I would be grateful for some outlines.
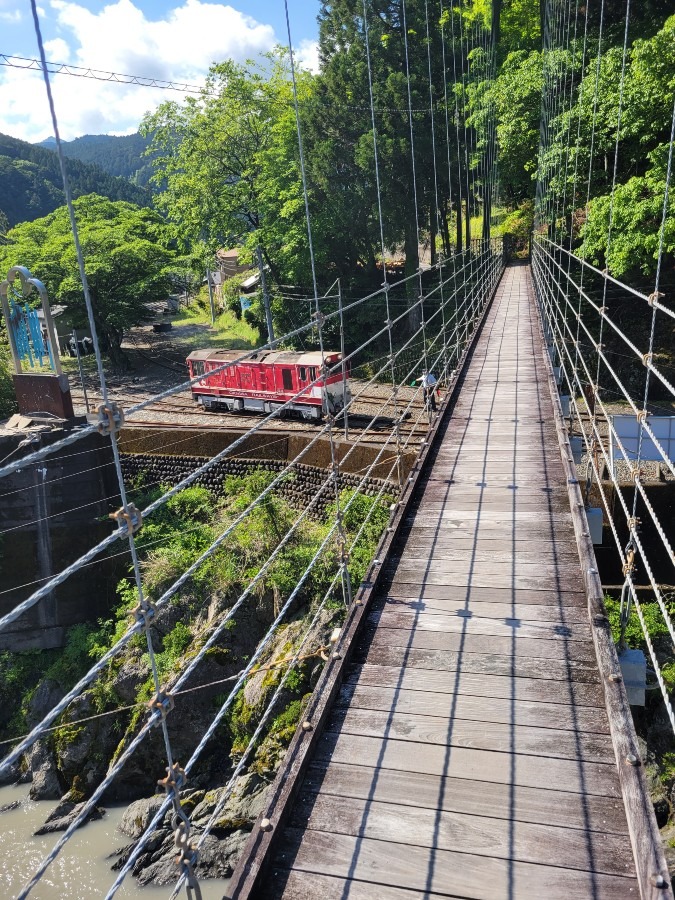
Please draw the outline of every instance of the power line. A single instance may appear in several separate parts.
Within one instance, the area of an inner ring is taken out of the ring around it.
[[[45,68],[39,59],[20,57],[0,53],[0,66],[9,67],[31,71],[45,72],[49,74],[64,74],[76,77],[93,79],[111,83],[126,84],[196,94],[200,94],[207,89],[193,84],[176,81],[172,81],[139,75],[133,75],[108,71],[62,63],[46,61]]]

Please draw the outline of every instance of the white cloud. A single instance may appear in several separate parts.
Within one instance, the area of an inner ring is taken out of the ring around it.
[[[56,38],[44,43],[45,54],[48,61],[53,61],[59,63],[66,63],[70,62],[71,52],[70,48],[66,41],[61,38]]]
[[[276,43],[273,27],[260,23],[230,6],[196,0],[188,0],[168,11],[162,19],[151,20],[130,0],[117,0],[94,12],[67,0],[51,0],[50,6],[59,36],[46,44],[47,57],[55,61],[105,71],[192,83],[201,83],[211,63],[228,58],[242,61],[272,47]],[[85,133],[129,133],[135,131],[144,113],[166,99],[183,99],[181,94],[153,88],[115,84],[61,74],[51,77],[61,135],[66,140]],[[52,134],[41,73],[8,68],[0,71],[0,131],[36,142]]]
[[[316,74],[319,72],[319,46],[317,41],[306,40],[301,41],[298,49],[295,52],[295,54],[298,64]]]
[[[10,10],[6,11],[0,9],[0,20],[12,24],[17,24],[21,22],[23,17],[20,10]]]

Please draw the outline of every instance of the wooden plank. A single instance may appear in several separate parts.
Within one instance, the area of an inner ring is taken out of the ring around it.
[[[567,513],[569,509],[567,498],[555,493],[534,490],[521,493],[520,489],[475,487],[471,490],[460,490],[456,487],[448,489],[431,487],[420,497],[420,501],[412,507],[435,512],[450,509],[465,509],[477,507],[503,513],[505,519],[512,514],[527,511],[539,512],[541,518],[547,518],[550,514]],[[495,496],[487,496],[494,491]]]
[[[549,576],[545,579],[530,575],[523,575],[513,577],[506,573],[497,573],[491,578],[489,572],[477,572],[472,575],[470,583],[472,588],[477,587],[491,587],[505,589],[526,589],[548,591],[553,591],[561,587],[560,581],[564,581],[564,586],[574,588],[577,584],[577,580],[568,576],[563,579],[557,579],[553,576]],[[460,572],[436,572],[432,570],[424,576],[424,585],[448,586],[453,585],[468,585],[468,575]],[[420,574],[406,570],[402,571],[396,571],[396,580],[405,583],[421,582]],[[391,578],[391,570],[386,570],[386,574]]]
[[[367,882],[328,876],[321,874],[276,868],[271,871],[271,876],[262,889],[256,891],[257,900],[319,900],[346,900],[374,900],[373,885]],[[419,900],[419,893],[388,885],[377,884],[377,900]]]
[[[483,556],[469,552],[462,555],[448,556],[441,550],[438,554],[430,554],[423,558],[412,553],[389,559],[387,566],[387,572],[401,572],[406,574],[425,573],[431,567],[435,573],[481,573],[486,570],[502,575],[512,575],[516,577],[536,577],[540,574],[542,578],[571,575],[578,582],[582,581],[578,559],[547,562],[543,559],[539,562],[533,560],[495,559],[491,563],[488,555]]]
[[[603,763],[488,750],[456,746],[449,753],[448,746],[341,732],[324,732],[317,743],[315,757],[318,760],[360,764],[406,772],[457,777],[473,780],[564,791],[571,793],[621,798],[615,765]]]
[[[554,565],[558,562],[568,564],[574,563],[579,570],[579,556],[565,541],[553,541],[536,544],[532,541],[507,542],[493,538],[484,539],[479,534],[474,538],[459,537],[457,534],[447,535],[442,534],[425,541],[422,536],[411,532],[407,537],[404,547],[397,558],[406,561],[410,557],[419,559],[422,554],[428,559],[462,560],[468,558],[487,561],[491,558],[501,563],[514,561],[532,564],[540,560],[546,565]]]
[[[590,683],[599,683],[599,678],[596,663],[570,660],[532,658],[493,654],[461,653],[445,650],[433,650],[387,644],[373,641],[355,648],[354,662],[358,664],[367,662],[373,665],[402,666],[440,671],[453,671],[458,668],[470,674],[479,674],[550,679],[562,682],[571,680]]]
[[[534,604],[478,601],[470,597],[469,609],[473,618],[500,619],[504,620],[514,618],[518,619],[525,623],[574,624],[584,624],[589,639],[590,632],[586,610],[580,606],[549,604]],[[458,596],[450,599],[436,598],[394,598],[390,596],[377,600],[373,608],[379,608],[385,603],[395,609],[401,609],[413,612],[466,615],[466,605],[463,597]]]
[[[625,900],[638,897],[637,884],[630,878],[497,859],[424,848],[316,831],[303,832],[296,829],[287,829],[284,834],[285,842],[276,858],[272,877],[280,869],[292,866],[294,870],[343,877],[349,872],[352,879],[369,882],[373,887],[372,898],[378,898],[380,884],[418,891],[419,896],[437,894],[441,896],[497,900],[507,900],[516,891],[522,897],[546,896],[547,900]]]
[[[622,801],[618,799],[519,786],[515,791],[508,785],[377,768],[356,764],[316,761],[309,767],[302,793],[314,793],[400,804],[407,806],[493,817],[519,822],[546,823],[563,827],[626,835],[627,827]]]
[[[540,605],[549,604],[557,609],[563,606],[580,606],[586,609],[587,601],[583,591],[566,589],[547,590],[537,589],[500,589],[492,586],[483,588],[472,584],[470,591],[471,601],[490,601]],[[397,579],[396,584],[391,584],[386,589],[386,597],[429,601],[433,599],[458,601],[463,603],[466,598],[467,587],[466,583],[458,585],[422,585],[418,582],[405,583]]]
[[[512,699],[487,698],[483,695],[451,694],[432,692],[409,691],[404,688],[360,685],[347,682],[342,686],[335,703],[336,708],[348,709],[374,710],[404,715],[411,714],[505,724],[512,723],[517,726],[529,726],[607,735],[609,731],[606,715],[597,708],[568,704],[527,701]]]
[[[480,522],[465,528],[453,526],[448,527],[444,524],[432,520],[426,524],[418,523],[406,526],[402,534],[399,552],[401,554],[410,546],[422,554],[431,553],[437,550],[445,550],[456,555],[468,554],[472,552],[485,553],[492,551],[513,555],[524,558],[535,557],[538,551],[545,556],[576,561],[579,567],[579,557],[566,529],[560,530],[546,527],[545,533],[535,534],[533,528],[519,529],[507,537],[490,523]]]
[[[375,608],[368,618],[374,626],[380,622],[388,627],[454,633],[505,636],[509,637],[515,632],[518,638],[528,637],[540,640],[577,640],[591,642],[591,636],[587,623],[573,625],[557,623],[525,622],[517,617],[508,616],[503,619],[491,618],[480,618],[473,615],[473,607],[468,603],[468,608],[458,610],[451,614],[438,611],[407,610],[388,605],[383,608]]]
[[[513,754],[570,760],[603,763],[611,767],[614,763],[613,748],[603,735],[581,732],[570,733],[561,729],[523,726],[512,723],[484,722],[454,718],[451,711],[447,717],[433,716],[366,709],[334,707],[326,724],[327,731],[339,731],[344,735],[355,735],[375,737],[386,736],[386,740],[448,748],[478,749]]]
[[[502,699],[547,702],[559,704],[577,704],[604,709],[604,693],[602,685],[577,681],[566,681],[519,676],[507,676],[484,674],[474,674],[461,669],[439,671],[408,666],[403,668],[365,663],[351,667],[346,676],[346,683],[372,685],[384,688],[393,687],[400,689],[449,694],[465,694]]]
[[[290,822],[291,827],[358,837],[413,847],[423,847],[487,857],[543,864],[550,863],[552,847],[556,848],[556,859],[562,868],[624,876],[635,875],[633,860],[625,855],[626,836],[535,823],[515,822],[505,819],[447,811],[412,807],[397,803],[385,803],[369,799],[342,798],[321,793],[301,797],[294,810]]]
[[[504,527],[503,516],[490,519],[486,516],[480,517],[476,515],[466,516],[453,512],[454,515],[434,516],[411,515],[404,520],[404,527],[412,531],[420,531],[439,535],[444,533],[449,535],[454,534],[464,539],[481,538],[504,541]],[[557,524],[546,521],[519,521],[512,539],[531,542],[540,539],[547,541],[560,541],[565,532]]]
[[[548,641],[518,636],[518,630],[514,628],[512,637],[456,632],[430,631],[419,629],[413,630],[389,627],[386,622],[381,622],[377,628],[373,630],[372,646],[401,646],[409,648],[458,652],[463,656],[474,654],[487,655],[501,655],[511,658],[542,659],[548,661],[558,660],[564,664],[573,661],[583,662],[593,665],[595,660],[592,642],[571,641],[567,642]]]
[[[439,522],[469,522],[473,524],[477,521],[494,521],[499,522],[503,530],[505,523],[504,510],[493,510],[488,507],[481,509],[477,507],[469,509],[468,504],[461,507],[456,507],[434,510],[427,510],[426,515],[422,509],[407,516],[405,520],[405,525],[423,515],[427,518],[433,511],[433,518]],[[517,510],[513,515],[509,514],[508,519],[509,524],[513,523],[534,524],[539,528],[543,525],[548,528],[571,523],[571,514],[567,511],[542,515],[541,509]]]

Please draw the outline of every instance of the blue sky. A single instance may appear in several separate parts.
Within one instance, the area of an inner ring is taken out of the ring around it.
[[[200,83],[212,61],[227,58],[243,61],[272,47],[276,43],[286,43],[286,26],[283,0],[233,0],[229,3],[217,3],[210,0],[121,0],[37,0],[48,60],[136,75]],[[86,133],[128,133],[135,130],[144,112],[169,98],[181,100],[182,94],[135,86],[126,86],[62,75],[52,78],[61,134],[67,140]],[[28,141],[38,141],[52,134],[41,74],[0,66],[0,131]],[[38,56],[29,0],[0,0],[0,53],[31,58]],[[288,0],[293,42],[301,62],[310,67],[316,67],[317,16],[320,6],[319,0]]]

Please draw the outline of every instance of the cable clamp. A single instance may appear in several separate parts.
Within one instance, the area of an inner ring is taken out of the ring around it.
[[[606,306],[601,306],[598,311],[601,315],[605,315],[608,310],[608,307]]]
[[[326,318],[324,314],[316,310],[312,315],[312,317],[315,321],[319,328],[324,324]]]
[[[127,533],[134,534],[139,530],[143,523],[142,514],[132,502],[125,507],[122,507],[114,513],[109,514],[109,518],[116,520],[120,529],[126,525]]]
[[[108,404],[101,404],[97,409],[97,413],[88,415],[87,418],[90,423],[95,425],[99,434],[105,436],[119,432],[124,423],[124,413],[122,408],[115,401],[108,401]]]
[[[648,414],[646,409],[641,410],[637,411],[636,416],[637,420],[639,423],[643,423],[646,421],[647,417]]]
[[[653,291],[648,297],[648,303],[652,308],[656,305],[659,299],[665,297],[665,294],[659,291]]]
[[[201,897],[200,889],[194,872],[194,868],[198,859],[198,852],[189,836],[189,830],[182,821],[176,829],[174,833],[174,843],[178,852],[175,858],[175,862],[181,869],[181,874],[184,874],[186,878],[186,886],[188,890],[188,896],[191,896],[191,891],[194,891],[197,897]]]
[[[384,281],[381,286],[384,291],[387,292],[391,289],[391,285],[386,281]]]
[[[388,318],[386,319],[385,319],[383,324],[389,328],[393,325],[393,321],[389,318]]]
[[[152,620],[156,614],[156,610],[153,604],[143,601],[131,611],[131,616],[140,624],[145,628],[149,627]]]
[[[632,464],[631,469],[631,475],[633,479],[636,484],[640,482],[643,473],[640,467]]]
[[[635,559],[635,549],[632,538],[631,539],[625,549],[626,556],[626,560],[622,567],[623,576],[627,578],[634,572],[636,568],[634,561]]]
[[[650,367],[652,363],[653,356],[652,352],[649,352],[642,355],[642,362],[645,367]]]
[[[627,519],[627,523],[629,530],[634,531],[638,528],[641,523],[641,519],[638,517],[631,517]]]
[[[173,696],[164,689],[160,689],[153,699],[148,702],[148,708],[152,711],[156,710],[160,712],[162,719],[166,719],[167,715],[174,709],[175,704]]]
[[[185,772],[176,761],[173,765],[166,767],[167,776],[157,782],[158,786],[163,787],[167,794],[173,790],[175,796],[187,784],[187,777]]]

